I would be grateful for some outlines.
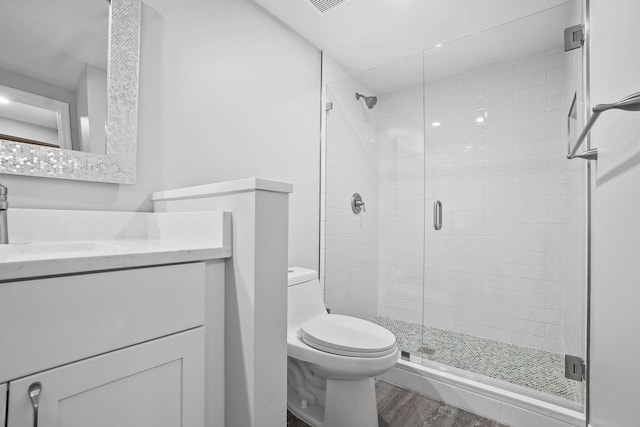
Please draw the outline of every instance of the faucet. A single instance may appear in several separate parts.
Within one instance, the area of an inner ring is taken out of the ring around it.
[[[0,185],[0,244],[8,244],[8,231],[7,212],[8,208],[7,193],[7,187],[1,184]]]

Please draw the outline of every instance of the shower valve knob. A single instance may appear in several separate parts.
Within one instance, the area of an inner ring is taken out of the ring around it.
[[[362,199],[361,195],[358,193],[354,193],[352,196],[351,203],[351,207],[354,214],[358,214],[362,212],[366,212],[365,203]]]

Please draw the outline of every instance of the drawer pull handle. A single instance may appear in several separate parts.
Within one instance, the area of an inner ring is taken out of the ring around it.
[[[40,382],[35,382],[30,385],[28,389],[28,393],[33,407],[33,411],[34,417],[33,427],[38,427],[38,412],[40,396],[41,391],[42,387]]]

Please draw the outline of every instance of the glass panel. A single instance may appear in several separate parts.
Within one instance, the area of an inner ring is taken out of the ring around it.
[[[325,301],[332,313],[347,314],[367,319],[384,326],[395,334],[401,349],[416,356],[422,346],[422,316],[424,223],[424,153],[422,75],[422,53],[327,85],[327,101],[333,104],[327,116],[325,156],[325,220],[324,265]],[[356,214],[352,211],[351,200],[354,193],[361,194],[366,211]]]
[[[583,356],[583,341],[586,246],[585,163],[566,160],[567,116],[576,88],[580,88],[581,49],[568,53],[563,52],[562,36],[564,28],[576,23],[580,16],[578,2],[572,2],[424,52],[426,148],[426,206],[440,200],[442,204],[442,230],[426,227],[423,361],[426,365],[451,366],[455,372],[567,406],[581,409],[583,400],[583,383],[564,378],[564,354]],[[427,224],[433,223],[433,213],[427,209]]]
[[[336,82],[327,86],[327,101],[332,103],[333,107],[328,113],[327,120],[325,158],[325,226],[324,269],[325,303],[332,313],[349,315],[369,320],[377,314],[378,253],[377,249],[378,231],[378,182],[377,109],[368,109],[363,102],[355,99],[355,92],[362,92],[369,95],[373,92],[355,77]],[[357,192],[365,204],[362,213],[354,214],[351,206],[352,196]]]

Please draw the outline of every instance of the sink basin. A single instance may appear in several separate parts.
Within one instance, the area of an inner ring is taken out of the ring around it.
[[[77,242],[49,242],[27,243],[0,245],[0,261],[6,262],[32,260],[76,256],[82,255],[86,256],[97,255],[122,251],[124,249],[119,246],[114,244],[110,244],[99,242],[79,241]]]

